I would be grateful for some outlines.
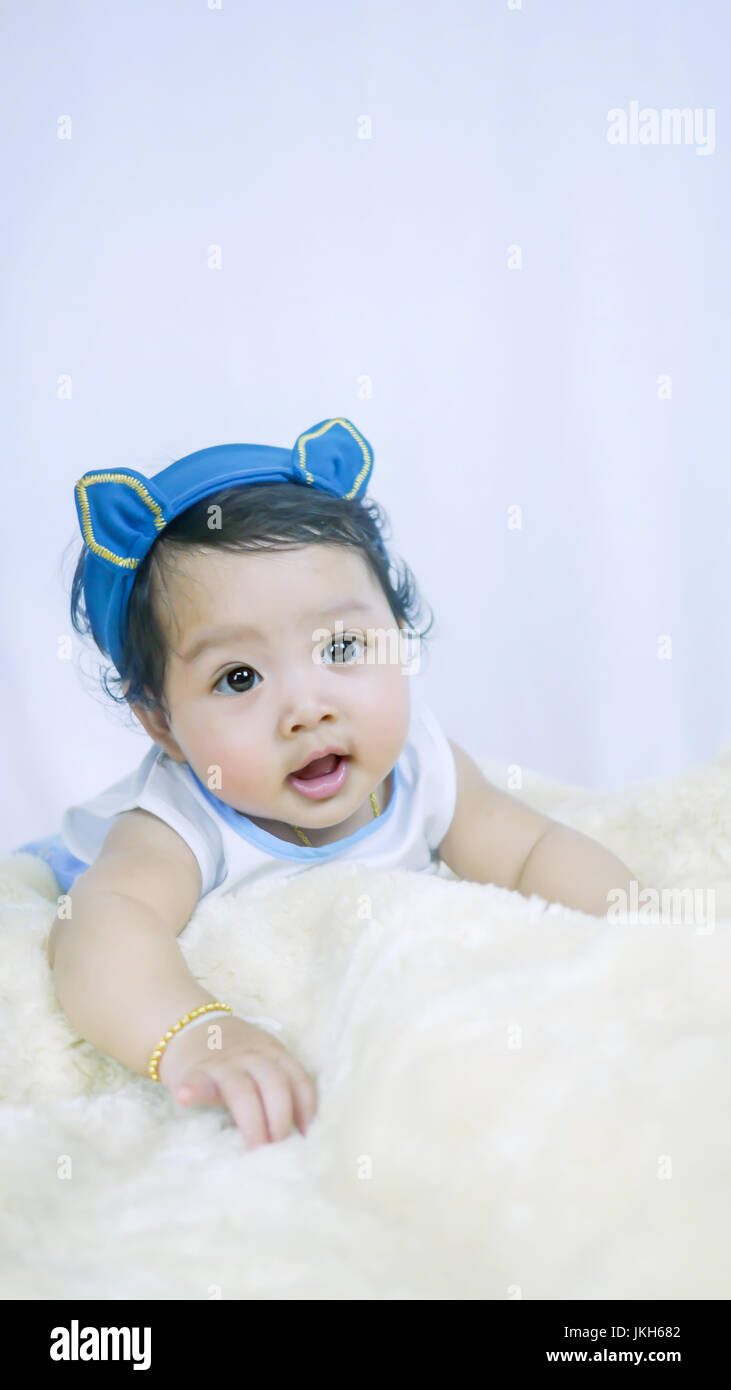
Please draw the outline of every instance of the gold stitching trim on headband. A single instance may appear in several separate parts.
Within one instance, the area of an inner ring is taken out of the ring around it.
[[[102,482],[117,482],[131,486],[153,513],[155,527],[160,531],[167,525],[162,510],[140,481],[119,473],[84,474],[75,486],[83,519],[83,532],[85,541],[89,549],[97,555],[113,562],[123,568],[130,569],[137,567],[139,559],[119,556],[97,542],[93,534],[89,504],[86,492],[87,485]]]
[[[357,477],[354,486],[345,496],[348,500],[355,495],[372,464],[372,457],[363,438],[355,428],[346,420],[338,418],[330,420],[320,428],[302,436],[298,442],[298,451],[300,458],[300,465],[305,473],[308,483],[312,484],[314,480],[312,474],[307,470],[305,462],[305,446],[308,440],[320,436],[336,424],[343,426],[353,437],[361,448],[365,461],[364,465]]]

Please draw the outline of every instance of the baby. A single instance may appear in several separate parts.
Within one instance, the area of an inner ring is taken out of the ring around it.
[[[381,536],[383,509],[364,498],[373,460],[369,441],[346,419],[329,419],[300,435],[291,450],[255,445],[217,446],[186,456],[149,479],[126,468],[88,473],[75,485],[76,506],[84,542],[72,588],[72,620],[116,666],[119,691],[153,741],[137,770],[93,799],[66,811],[60,835],[19,847],[48,859],[66,896],[50,932],[47,953],[61,1003],[79,1034],[138,1073],[160,1081],[179,1103],[225,1104],[250,1147],[288,1137],[294,1121],[303,1135],[317,1110],[313,1079],[271,1032],[235,1015],[194,980],[176,943],[201,898],[297,873],[334,858],[435,873],[442,861],[460,878],[499,885],[604,916],[610,889],[628,888],[633,875],[599,844],[531,809],[489,783],[470,756],[445,733],[413,686],[415,652],[427,633],[413,628],[419,604],[411,570],[396,574]]]

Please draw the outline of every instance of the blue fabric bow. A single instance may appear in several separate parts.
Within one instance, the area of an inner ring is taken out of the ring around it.
[[[137,567],[166,525],[190,506],[219,489],[236,484],[298,482],[339,497],[354,498],[365,493],[373,465],[371,445],[347,419],[335,418],[322,421],[298,436],[292,449],[252,444],[216,445],[183,457],[149,479],[127,467],[85,473],[75,485],[76,510],[86,549],[83,576],[85,605],[96,641],[119,668],[123,650],[127,609]]]

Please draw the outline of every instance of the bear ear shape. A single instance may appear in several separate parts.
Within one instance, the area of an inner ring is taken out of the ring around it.
[[[352,498],[365,493],[373,466],[373,454],[370,444],[351,422],[343,418],[334,418],[320,422],[298,436],[292,451],[292,463],[295,474],[300,480],[342,497]]]
[[[118,568],[133,570],[167,522],[162,501],[155,494],[154,484],[139,473],[122,467],[114,470],[101,470],[84,474],[75,485],[75,503],[82,535],[88,550],[99,559]]]

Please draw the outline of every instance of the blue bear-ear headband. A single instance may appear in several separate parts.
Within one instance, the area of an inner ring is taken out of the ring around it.
[[[335,418],[320,422],[298,436],[292,449],[252,444],[215,445],[181,458],[149,479],[127,467],[85,473],[75,485],[76,509],[85,546],[83,585],[85,604],[94,637],[119,669],[124,645],[127,609],[138,565],[166,526],[189,506],[224,487],[239,484],[297,482],[340,497],[351,498],[364,495],[374,463],[369,443],[347,419]]]

